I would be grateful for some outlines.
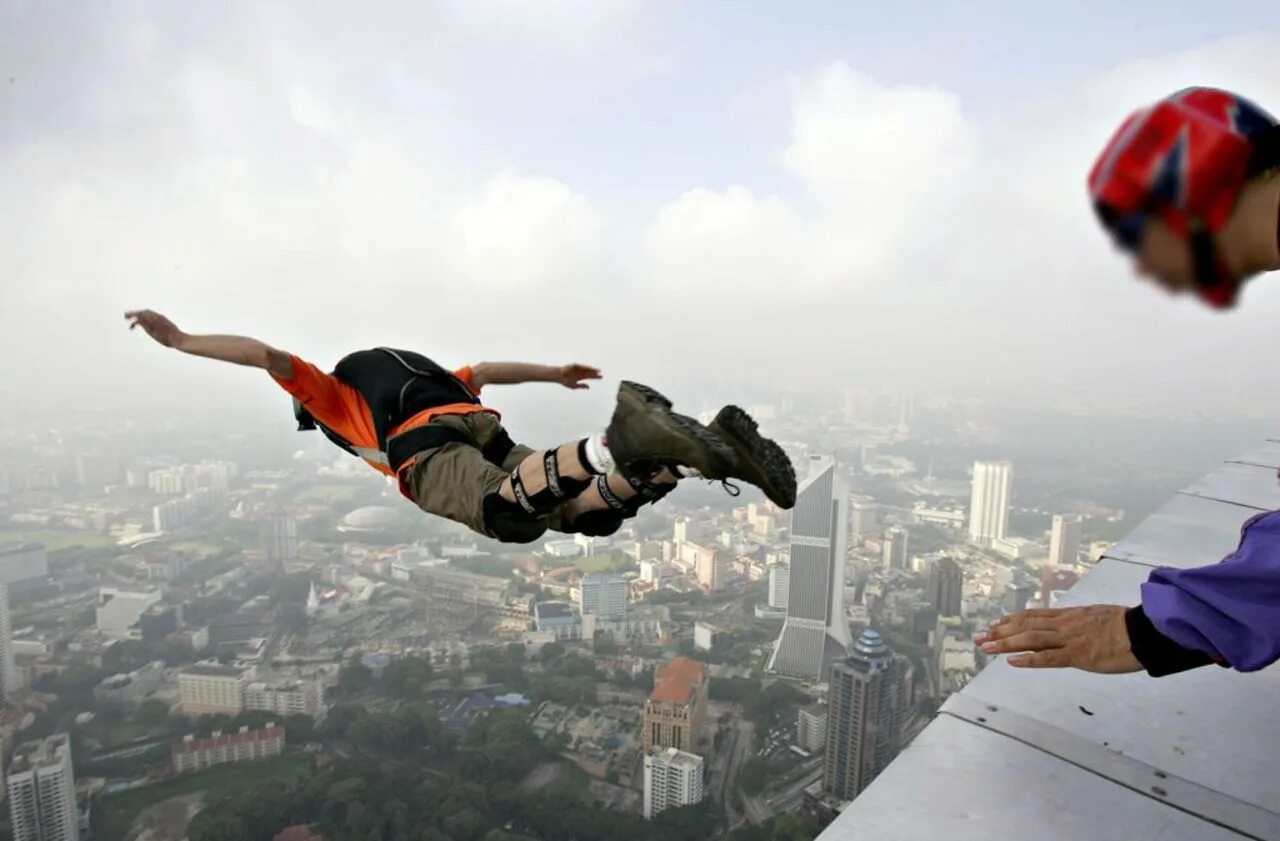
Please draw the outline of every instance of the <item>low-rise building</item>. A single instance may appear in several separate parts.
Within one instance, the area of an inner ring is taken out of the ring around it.
[[[188,735],[172,749],[172,764],[174,772],[179,774],[206,769],[217,765],[257,760],[281,755],[284,749],[285,729],[270,722],[263,729],[251,730],[246,726],[241,727],[237,733],[224,734],[216,730],[207,738],[198,738]]]
[[[161,661],[155,661],[128,673],[113,675],[104,679],[93,690],[94,699],[99,703],[118,704],[130,708],[138,705],[161,687],[165,678],[165,664]]]
[[[817,753],[824,750],[826,744],[828,720],[826,707],[820,704],[814,704],[800,708],[798,712],[797,731],[797,744],[803,749],[811,753]]]
[[[244,709],[249,710],[256,710],[272,712],[285,717],[292,715],[304,715],[316,720],[323,716],[324,708],[324,694],[322,682],[312,679],[292,679],[286,681],[273,683],[263,682],[255,682],[247,684],[244,695]]]
[[[216,663],[199,663],[188,667],[179,673],[179,685],[182,711],[188,715],[196,715],[224,713],[234,715],[244,710],[244,690],[254,673],[252,669],[221,665]]]
[[[580,618],[573,609],[572,605],[566,602],[544,602],[534,605],[534,611],[536,629],[540,632],[551,632],[556,640],[566,640],[577,639],[581,637],[582,625]]]

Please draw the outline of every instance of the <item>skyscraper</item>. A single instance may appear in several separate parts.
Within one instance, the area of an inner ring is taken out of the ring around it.
[[[1052,567],[1077,563],[1083,534],[1083,524],[1081,516],[1077,514],[1054,515],[1052,523],[1049,560]]]
[[[68,734],[55,734],[42,740],[25,743],[16,750],[10,764],[6,784],[9,798],[13,841],[77,841],[79,837],[79,823],[76,802],[71,749]]]
[[[976,542],[988,545],[993,541],[1007,537],[1008,514],[1011,498],[1012,466],[1008,461],[986,462],[980,461],[974,463],[973,472],[969,530],[971,538]]]
[[[274,565],[280,565],[287,561],[297,560],[299,556],[297,529],[297,522],[293,517],[282,511],[275,511],[263,522],[262,529],[263,551],[267,562]]]
[[[12,646],[12,633],[9,597],[9,585],[16,582],[41,577],[47,574],[47,557],[44,545],[37,543],[12,543],[0,545],[0,700],[6,699],[23,684],[16,667]]]
[[[885,531],[883,541],[883,564],[886,569],[907,569],[908,532],[900,527],[894,526]]]
[[[581,581],[581,597],[580,612],[584,615],[594,615],[604,618],[620,618],[626,614],[629,593],[627,581],[620,575],[613,573],[586,574]]]
[[[707,592],[721,591],[727,583],[728,575],[728,559],[723,552],[712,549],[706,549],[698,553],[695,564],[695,571],[699,586],[703,590]]]
[[[855,495],[852,499],[850,505],[850,526],[852,534],[860,538],[871,536],[876,531],[878,507],[874,499],[868,496]]]
[[[644,818],[650,819],[663,810],[699,803],[703,797],[704,760],[701,756],[671,748],[658,748],[646,754],[644,760]]]
[[[851,642],[843,601],[847,524],[848,486],[837,474],[835,461],[828,457],[813,457],[810,463],[810,474],[798,489],[797,501],[792,513],[790,551],[791,558],[787,616],[768,666],[768,671],[808,680],[820,680],[828,663],[840,657]]]
[[[778,564],[769,568],[768,591],[768,607],[785,610],[788,606],[790,581],[790,566]]]
[[[876,631],[868,629],[861,634],[846,658],[831,667],[824,775],[824,789],[841,800],[853,800],[897,755],[901,730],[909,710],[910,671],[908,661],[892,652]]]
[[[928,587],[928,594],[935,613],[939,616],[960,616],[964,577],[962,569],[954,559],[944,557],[937,560],[933,565],[930,571]]]

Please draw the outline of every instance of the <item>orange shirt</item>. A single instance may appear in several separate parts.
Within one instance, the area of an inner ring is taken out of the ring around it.
[[[358,390],[292,354],[292,376],[288,379],[270,375],[283,389],[302,404],[315,420],[349,442],[357,449],[378,450],[377,435],[367,403]],[[416,414],[389,431],[388,437],[426,424],[434,417],[441,415],[470,413],[484,411],[498,415],[493,410],[478,404],[458,403],[430,408]],[[466,365],[453,374],[478,396],[480,391],[474,384],[472,367]],[[387,465],[364,458],[367,464],[386,475],[394,476],[395,472]],[[404,467],[412,465],[412,459]]]

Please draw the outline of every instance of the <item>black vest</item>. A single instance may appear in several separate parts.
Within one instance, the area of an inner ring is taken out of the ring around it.
[[[455,439],[448,431],[424,427],[404,432],[388,442],[388,435],[392,429],[424,410],[457,403],[478,404],[479,400],[464,383],[449,371],[430,359],[416,352],[387,348],[354,352],[340,360],[333,371],[333,376],[360,392],[368,405],[377,438],[377,452],[372,452],[355,446],[340,435],[314,419],[298,401],[293,401],[299,430],[320,429],[327,438],[347,452],[365,459],[385,463],[394,470],[419,451]]]

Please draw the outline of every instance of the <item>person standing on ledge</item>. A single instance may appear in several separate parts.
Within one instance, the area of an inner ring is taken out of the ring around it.
[[[1214,309],[1234,308],[1249,280],[1280,268],[1280,128],[1269,114],[1237,94],[1209,88],[1188,88],[1131,115],[1111,138],[1089,175],[1088,184],[1095,211],[1119,249],[1131,256],[1138,274],[1175,295],[1194,294]],[[1259,514],[1244,525],[1238,548],[1217,564],[1189,569],[1156,568],[1142,588],[1138,606],[1098,605],[1026,611],[999,619],[975,639],[988,654],[1011,653],[1010,665],[1029,668],[1069,667],[1106,674],[1145,671],[1158,677],[1213,663],[1252,672],[1280,659],[1280,513]]]

